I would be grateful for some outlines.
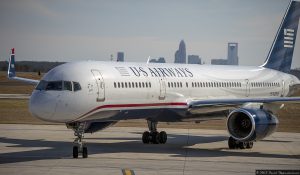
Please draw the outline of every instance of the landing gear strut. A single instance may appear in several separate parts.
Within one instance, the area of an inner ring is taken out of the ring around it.
[[[74,132],[74,136],[78,137],[74,139],[73,153],[73,158],[78,158],[78,155],[81,154],[83,158],[87,158],[88,156],[88,150],[86,146],[85,146],[83,141],[84,135],[85,123],[76,123],[73,128]]]
[[[251,149],[253,147],[253,143],[252,141],[246,142],[239,141],[233,138],[234,137],[229,137],[228,142],[229,149],[239,149],[237,148],[244,149]]]
[[[144,144],[152,143],[153,144],[165,144],[167,140],[167,133],[164,131],[158,132],[157,129],[157,123],[158,122],[154,121],[147,120],[149,131],[145,131],[142,136],[142,140]]]

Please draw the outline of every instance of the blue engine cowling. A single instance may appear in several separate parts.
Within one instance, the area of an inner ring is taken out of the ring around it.
[[[262,109],[256,109],[240,108],[231,112],[228,117],[227,122],[227,128],[230,135],[235,139],[239,141],[249,141],[260,140],[266,137],[275,132],[276,129],[278,124],[278,120],[277,117],[270,113]]]

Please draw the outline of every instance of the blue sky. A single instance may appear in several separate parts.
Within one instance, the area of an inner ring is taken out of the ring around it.
[[[173,62],[175,52],[178,48],[180,40],[184,38],[187,49],[187,54],[196,54],[201,56],[206,63],[210,63],[210,59],[217,58],[227,58],[227,42],[239,42],[239,56],[241,65],[259,65],[264,62],[274,37],[288,4],[289,0],[195,0],[154,0],[150,1],[136,0],[91,0],[87,1],[73,0],[0,0],[0,57],[2,61],[8,56],[10,47],[15,47],[17,60],[33,60],[66,61],[94,59],[95,60],[109,60],[112,53],[115,58],[118,51],[124,51],[126,61],[135,61],[142,62],[147,60],[148,56],[155,58],[163,56],[169,62]],[[293,67],[300,67],[300,43],[299,38],[295,48]]]

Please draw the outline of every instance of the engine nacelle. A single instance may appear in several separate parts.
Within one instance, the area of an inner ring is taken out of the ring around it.
[[[260,140],[266,137],[275,132],[276,129],[278,124],[278,120],[277,117],[270,113],[262,109],[256,109],[240,108],[231,112],[228,117],[227,122],[227,126],[229,134],[235,139],[239,141],[249,141]]]

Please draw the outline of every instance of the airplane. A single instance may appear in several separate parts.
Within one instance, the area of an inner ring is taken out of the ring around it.
[[[300,89],[300,80],[289,73],[291,67],[300,13],[300,2],[291,1],[284,16],[266,60],[262,66],[229,66],[156,63],[143,63],[92,61],[83,61],[66,63],[56,67],[45,74],[41,80],[36,80],[17,77],[15,67],[15,50],[11,49],[8,71],[8,78],[36,85],[35,89],[30,96],[29,109],[33,116],[46,121],[61,123],[65,123],[67,127],[74,130],[75,139],[73,149],[73,158],[78,158],[79,154],[84,158],[88,158],[88,150],[86,145],[83,141],[84,133],[94,133],[112,125],[121,120],[140,119],[146,119],[149,131],[145,131],[142,136],[142,143],[147,144],[166,144],[168,134],[164,131],[158,131],[157,126],[158,122],[180,122],[185,121],[196,122],[220,119],[227,119],[227,127],[229,134],[228,145],[230,149],[249,149],[253,147],[253,142],[258,141],[274,133],[279,123],[276,114],[286,103],[300,103],[300,97],[293,97],[296,91]]]

